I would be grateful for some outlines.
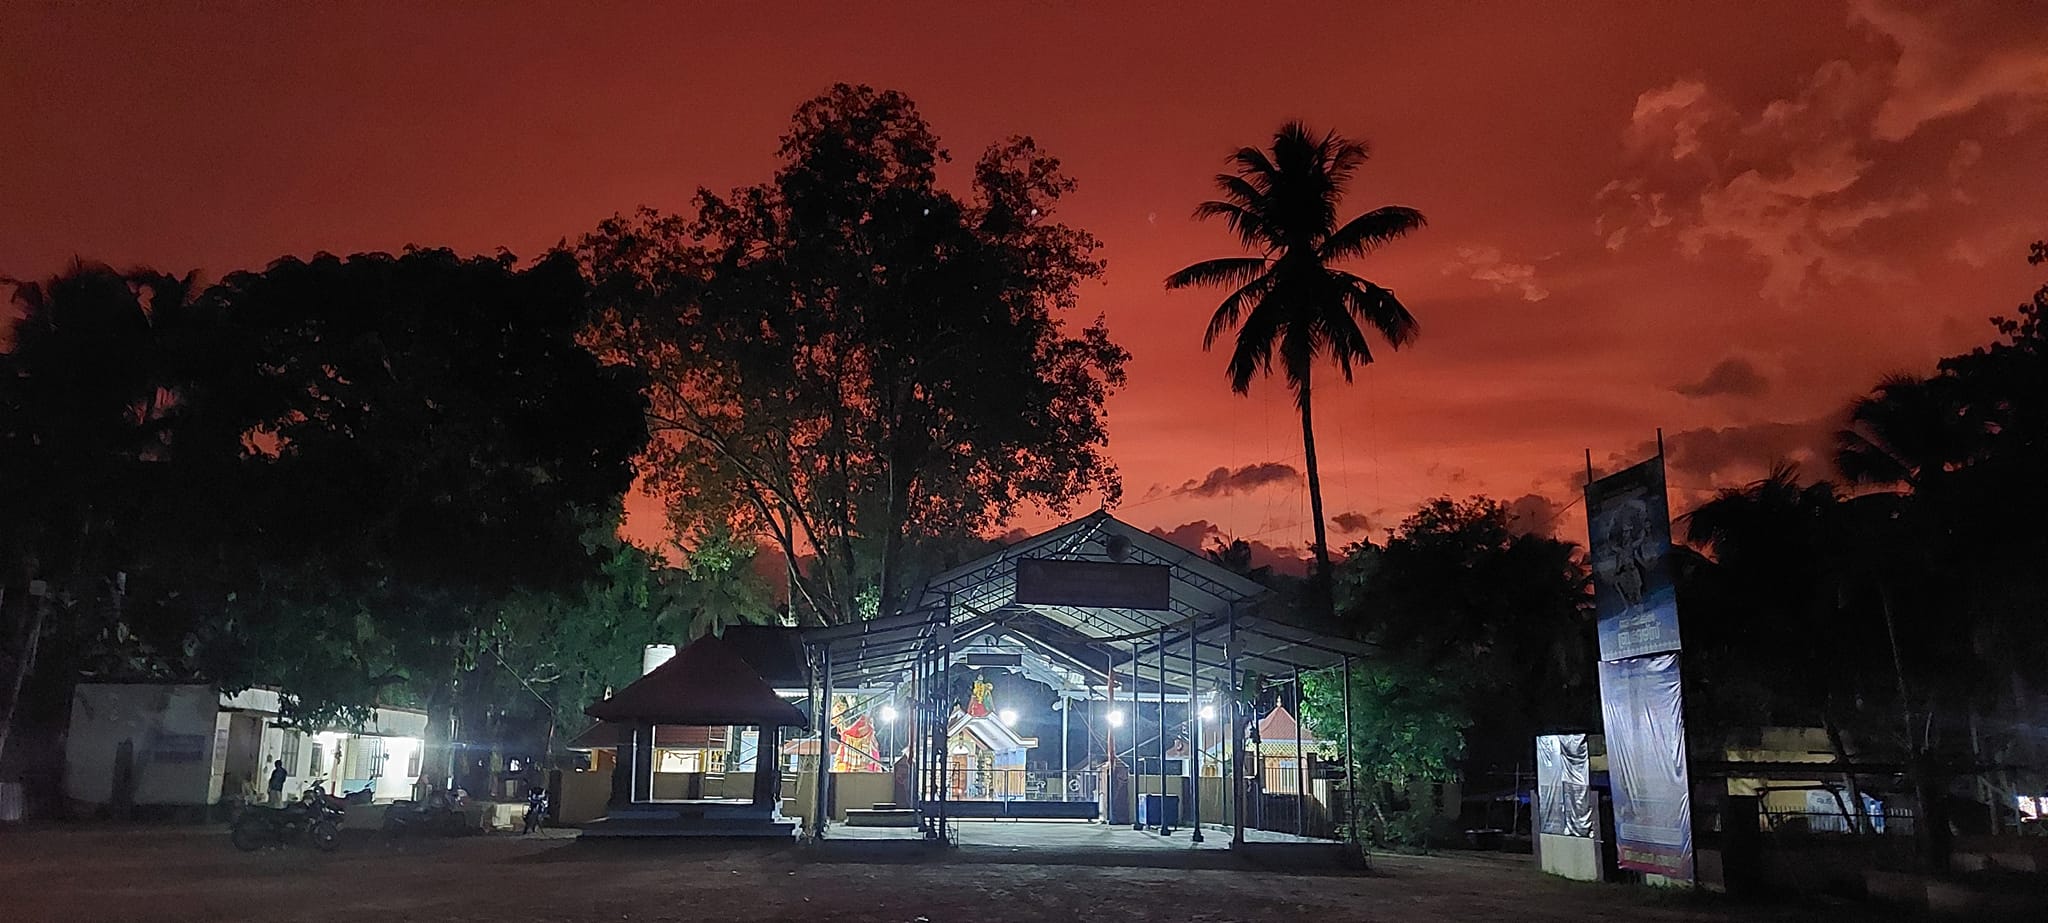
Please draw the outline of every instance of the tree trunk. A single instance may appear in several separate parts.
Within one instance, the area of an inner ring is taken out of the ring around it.
[[[0,756],[4,756],[5,747],[11,734],[12,724],[26,678],[33,668],[47,611],[47,595],[34,593],[31,604],[33,610],[8,687],[4,708],[0,708]],[[0,603],[4,603],[4,589],[0,589]]]
[[[451,676],[447,681],[434,683],[430,688],[426,701],[427,722],[421,762],[421,776],[416,783],[417,797],[423,801],[428,793],[441,788],[452,788],[451,780],[453,773],[453,729],[455,704]]]
[[[1863,794],[1856,774],[1848,768],[1851,762],[1839,724],[1834,718],[1832,708],[1823,709],[1822,716],[1823,728],[1837,763],[1843,767],[1844,778],[1855,806],[1855,811],[1851,821],[1853,833],[1864,833],[1868,827]]]
[[[1313,603],[1323,610],[1324,615],[1334,616],[1333,577],[1330,560],[1319,471],[1312,422],[1312,391],[1308,372],[1304,370],[1298,394],[1303,430],[1304,458],[1315,538],[1314,549],[1316,564],[1312,585],[1316,599]]]

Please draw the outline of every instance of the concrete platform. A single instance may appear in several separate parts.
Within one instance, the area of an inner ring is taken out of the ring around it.
[[[1195,842],[1186,828],[1164,837],[1154,832],[1087,822],[1017,822],[952,821],[953,848],[945,852],[950,861],[1192,869],[1252,867],[1297,872],[1353,872],[1363,870],[1363,862],[1336,842],[1247,829],[1245,846],[1232,850],[1230,829],[1204,827],[1202,842]],[[920,829],[834,826],[827,829],[825,840],[813,849],[825,861],[921,861],[940,847],[925,840]]]
[[[588,838],[632,837],[639,838],[704,838],[790,840],[794,838],[798,822],[770,808],[753,806],[750,802],[721,800],[643,802],[612,809],[604,818],[583,826],[581,837]]]

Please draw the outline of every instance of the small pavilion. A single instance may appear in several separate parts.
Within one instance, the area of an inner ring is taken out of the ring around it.
[[[756,727],[759,741],[774,741],[782,727],[809,727],[805,713],[779,695],[731,646],[717,636],[705,636],[683,647],[673,657],[613,695],[586,708],[586,714],[603,722],[580,738],[595,744],[610,743],[618,748],[611,804],[605,818],[586,830],[585,836],[790,836],[796,825],[779,814],[780,774],[775,759],[755,759],[751,800],[719,798],[659,798],[655,790],[656,747],[675,740],[723,740],[728,727]]]
[[[1237,695],[1249,678],[1292,683],[1297,701],[1304,671],[1343,670],[1370,649],[1304,614],[1287,610],[1264,586],[1100,510],[928,579],[905,611],[863,622],[800,631],[810,667],[814,725],[829,726],[835,689],[894,689],[893,701],[902,704],[906,803],[926,839],[951,843],[956,819],[1099,819],[1203,841],[1203,822],[1229,824],[1233,846],[1245,843],[1246,801],[1259,797],[1256,766],[1245,736],[1255,717]],[[958,783],[964,768],[952,758],[959,726],[953,670],[960,667],[1009,669],[1052,687],[1062,723],[1057,773],[1028,779],[1024,800],[977,798]],[[1066,723],[1075,711],[1107,735],[1108,763],[1092,771],[1069,756]],[[1223,784],[1203,788],[1202,756],[1219,752],[1200,739],[1211,716],[1226,740]],[[812,803],[832,804],[833,772],[820,772],[800,782],[815,787]],[[823,838],[830,822],[823,812],[811,814],[807,835]]]

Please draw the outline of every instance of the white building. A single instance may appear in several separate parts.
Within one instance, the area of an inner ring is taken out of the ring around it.
[[[274,760],[284,760],[288,774],[285,792],[294,796],[315,780],[325,781],[330,792],[342,793],[372,786],[379,801],[410,797],[420,769],[427,715],[411,709],[377,708],[362,729],[306,732],[278,727],[279,695],[275,690],[251,689],[228,697],[205,685],[133,683],[82,683],[75,688],[66,747],[65,792],[68,799],[89,804],[113,804],[124,789],[129,803],[141,805],[207,805],[244,790],[262,798]]]

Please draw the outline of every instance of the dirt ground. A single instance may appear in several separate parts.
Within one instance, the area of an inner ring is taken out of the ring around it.
[[[578,843],[564,836],[395,841],[353,830],[338,852],[327,856],[299,847],[240,853],[219,828],[0,831],[0,918],[9,921],[264,921],[270,923],[437,921],[902,921],[908,923],[999,920],[1106,921],[1307,921],[1544,921],[1873,920],[1865,906],[1746,907],[1707,895],[1656,894],[1637,888],[1570,883],[1542,876],[1523,858],[1499,856],[1377,857],[1370,873],[1295,874],[1240,868],[1175,869],[1042,864],[1037,856],[963,851],[901,853],[886,861],[863,861],[801,849],[641,842]]]

